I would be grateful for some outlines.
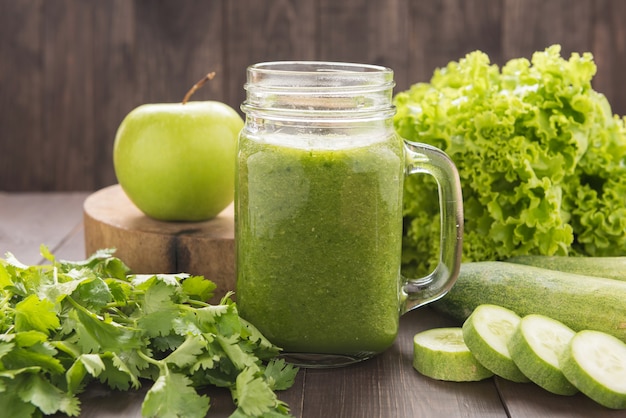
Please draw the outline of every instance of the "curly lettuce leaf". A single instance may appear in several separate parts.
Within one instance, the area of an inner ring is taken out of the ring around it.
[[[624,174],[626,157],[626,137],[623,119],[613,116],[606,98],[592,88],[591,81],[597,70],[591,54],[574,54],[567,60],[560,56],[560,46],[555,45],[534,54],[530,61],[524,58],[510,60],[500,70],[484,52],[476,51],[435,71],[429,83],[418,83],[394,98],[397,111],[394,121],[396,131],[407,140],[429,144],[444,150],[456,164],[462,182],[465,216],[463,252],[465,261],[499,260],[522,254],[563,255],[572,254],[589,255],[626,254],[626,199]],[[405,183],[403,263],[405,270],[412,269],[423,273],[432,270],[438,259],[439,224],[436,184],[426,176],[410,176]]]

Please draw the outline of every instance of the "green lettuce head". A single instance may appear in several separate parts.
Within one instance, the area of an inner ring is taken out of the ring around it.
[[[512,256],[530,254],[553,255],[626,255],[626,139],[625,120],[614,115],[606,98],[592,88],[591,81],[597,70],[590,53],[572,55],[568,61],[560,57],[560,46],[555,45],[534,54],[531,61],[523,58],[510,60],[501,69],[491,63],[486,54],[476,51],[436,71],[429,83],[419,83],[394,97],[397,110],[394,122],[397,133],[408,140],[437,146],[450,156],[459,170],[463,192],[465,219],[463,255],[465,261],[501,260]],[[436,184],[428,175],[409,176],[405,184],[403,260],[405,269],[414,269],[422,273],[430,271],[438,261],[439,219]]]

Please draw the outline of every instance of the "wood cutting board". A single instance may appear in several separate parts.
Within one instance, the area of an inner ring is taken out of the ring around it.
[[[165,222],[150,218],[141,212],[129,199],[119,185],[113,185],[95,192],[86,198],[83,208],[86,257],[103,248],[116,248],[115,255],[131,268],[133,273],[141,274],[164,273],[188,273],[194,275],[201,275],[215,282],[217,286],[212,302],[217,302],[227,291],[235,290],[234,215],[232,204],[213,219],[201,222]]]

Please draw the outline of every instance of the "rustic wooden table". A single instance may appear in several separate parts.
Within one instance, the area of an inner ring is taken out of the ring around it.
[[[289,404],[294,416],[305,418],[342,418],[447,417],[520,417],[582,417],[587,418],[626,417],[626,411],[616,411],[603,408],[581,394],[570,397],[553,395],[530,383],[520,384],[494,378],[480,382],[464,383],[441,382],[422,376],[412,368],[412,336],[421,330],[454,324],[429,308],[423,308],[406,314],[402,319],[400,335],[395,344],[385,353],[368,361],[348,367],[323,370],[308,369],[300,371],[293,387],[279,394],[280,398]],[[10,251],[21,261],[28,264],[40,263],[39,244],[46,244],[59,259],[80,260],[86,258],[82,221],[82,204],[88,193],[0,193],[0,256]],[[146,388],[132,392],[116,392],[95,384],[82,394],[82,417],[104,418],[113,417],[141,417],[141,404]],[[229,393],[224,390],[208,390],[212,405],[208,417],[228,417],[233,408]]]

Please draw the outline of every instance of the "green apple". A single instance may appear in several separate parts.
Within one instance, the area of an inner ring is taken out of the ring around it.
[[[197,101],[193,102],[144,104],[132,110],[124,119],[118,128],[114,143],[113,158],[115,172],[119,183],[131,201],[149,217],[165,221],[201,221],[215,217],[233,201],[237,137],[243,126],[243,119],[234,109],[223,103],[215,101]]]

